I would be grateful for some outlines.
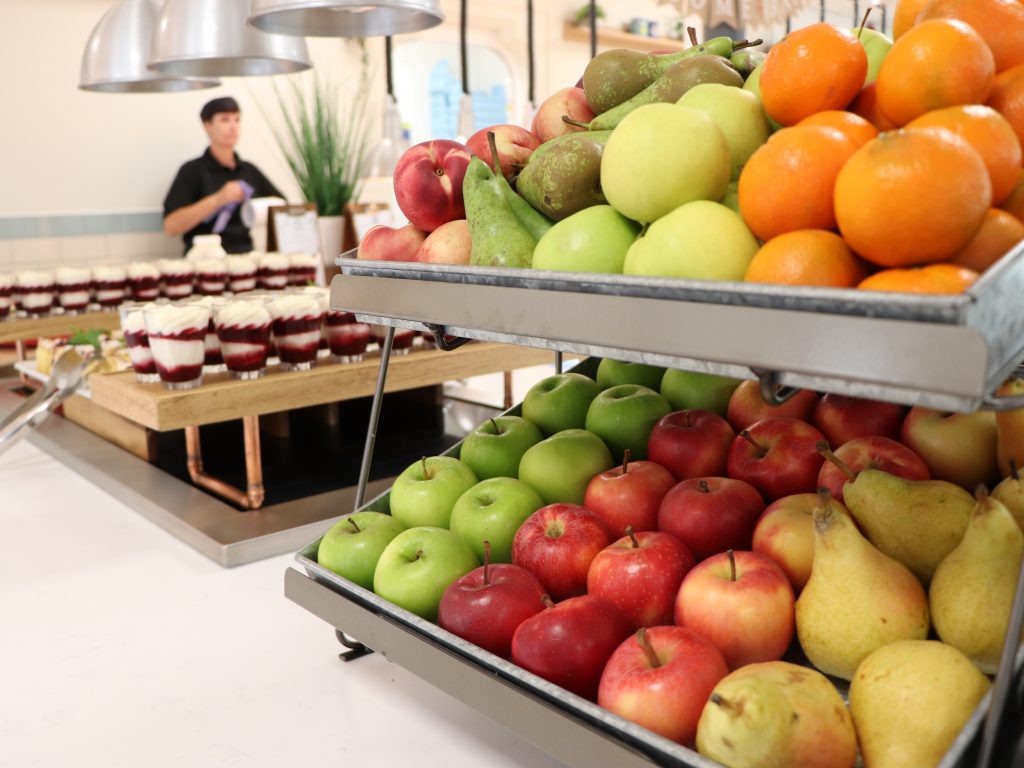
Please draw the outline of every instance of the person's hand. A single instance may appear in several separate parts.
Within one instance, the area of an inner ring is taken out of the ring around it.
[[[222,206],[231,203],[241,202],[245,197],[245,192],[241,184],[235,181],[229,181],[218,192]]]

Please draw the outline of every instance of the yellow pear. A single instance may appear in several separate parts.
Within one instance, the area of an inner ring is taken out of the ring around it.
[[[996,447],[998,464],[1001,473],[1004,477],[1012,474],[1011,461],[1018,467],[1024,466],[1024,408],[1015,410],[999,411],[995,413],[997,441]],[[1024,395],[1024,380],[1017,378],[1011,378],[998,388],[996,394],[1002,396],[1017,396]]]
[[[875,469],[868,469],[860,472],[853,481],[845,483],[843,497],[849,512],[870,542],[882,552],[905,565],[924,583],[928,582],[941,560],[958,545],[967,526],[974,500],[972,495],[956,484],[941,480],[912,481]]]
[[[984,672],[992,674],[997,670],[1006,633],[1024,548],[1024,535],[1005,506],[990,496],[981,487],[978,499],[962,541],[940,564],[930,586],[929,601],[936,632],[943,641],[963,652]]]
[[[1020,528],[1024,531],[1024,484],[1017,470],[1016,463],[1012,462],[1010,475],[1002,480],[992,491],[992,497],[1003,504],[1014,518]]]
[[[887,645],[868,656],[858,668],[851,682],[849,693],[850,707],[866,768],[935,768],[990,687],[990,682],[961,652],[941,642],[925,640],[906,640]]]
[[[929,620],[927,597],[921,584],[908,568],[881,552],[862,536],[844,507],[824,491],[814,513],[815,547],[810,579],[796,602],[796,625],[799,642],[812,664],[824,673],[849,680],[860,662],[879,647],[902,639],[923,639],[928,634]]]
[[[851,716],[836,688],[829,680],[815,670],[782,661],[748,664],[729,674],[717,684],[702,712],[697,728],[697,751],[731,768],[849,768],[854,765],[857,752],[857,741]]]

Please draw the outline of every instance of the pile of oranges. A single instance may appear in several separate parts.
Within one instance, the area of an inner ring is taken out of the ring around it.
[[[761,99],[767,115],[783,127],[752,155],[739,177],[739,212],[763,245],[748,268],[747,281],[933,293],[959,293],[1024,237],[1024,174],[1021,157],[1024,140],[1024,4],[1015,0],[899,0],[894,21],[895,42],[878,69],[877,79],[867,84],[868,56],[854,34],[825,23],[795,31],[771,50],[760,75]]]

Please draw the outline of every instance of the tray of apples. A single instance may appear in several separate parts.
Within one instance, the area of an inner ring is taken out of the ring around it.
[[[804,391],[778,407],[764,402],[755,383],[593,358],[536,384],[518,407],[481,425],[450,451],[407,467],[389,491],[341,521],[296,556],[311,580],[325,586],[339,606],[361,609],[420,641],[414,650],[379,628],[359,640],[425,675],[453,657],[466,665],[464,672],[431,680],[456,695],[474,680],[502,680],[504,724],[532,739],[549,711],[563,717],[582,749],[557,755],[571,764],[593,764],[581,741],[594,731],[642,762],[605,759],[604,764],[838,767],[972,765],[1007,629],[1024,547],[1024,485],[1015,468],[1024,460],[1024,412],[956,414]]]

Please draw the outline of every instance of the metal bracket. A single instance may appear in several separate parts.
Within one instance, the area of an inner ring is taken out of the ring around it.
[[[349,650],[339,653],[339,658],[346,663],[353,661],[373,653],[374,651],[353,638],[350,637],[340,630],[335,629],[335,634],[336,638],[340,644]]]
[[[432,323],[424,323],[428,330],[432,334],[438,348],[442,351],[448,352],[457,349],[472,340],[458,337],[452,337],[444,335],[444,327],[440,325]]]
[[[774,406],[782,405],[794,396],[800,390],[794,387],[781,385],[779,381],[779,372],[751,368],[752,373],[756,376],[759,382],[761,395],[767,404]]]

